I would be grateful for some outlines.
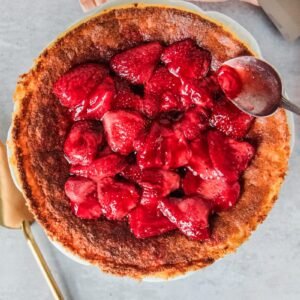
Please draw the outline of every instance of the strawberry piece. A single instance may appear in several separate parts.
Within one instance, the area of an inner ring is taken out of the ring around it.
[[[209,154],[212,162],[215,168],[229,181],[233,182],[237,180],[242,172],[247,168],[253,156],[254,156],[255,150],[253,146],[247,142],[240,142],[228,137],[217,131],[209,131],[208,136]]]
[[[191,157],[191,151],[186,141],[184,136],[179,132],[175,132],[171,129],[163,126],[162,130],[163,142],[162,146],[164,151],[164,167],[167,169],[174,168],[178,168],[187,165]]]
[[[221,88],[225,94],[229,99],[233,99],[238,96],[242,89],[242,82],[238,73],[235,69],[227,65],[224,65],[220,67],[220,68],[217,72],[217,79]]]
[[[70,177],[65,184],[65,192],[69,199],[70,199],[71,207],[73,211],[76,216],[85,219],[96,219],[100,217],[101,213],[101,206],[97,199],[97,187],[95,183],[91,180],[86,178],[80,177]]]
[[[192,140],[198,137],[201,133],[202,132],[207,129],[209,125],[208,120],[208,115],[206,111],[200,107],[196,106],[196,107],[190,109],[186,111],[182,118],[174,124],[174,127],[175,131],[179,131],[180,132],[184,135],[187,140]]]
[[[145,88],[145,95],[142,99],[139,95],[133,93],[130,88],[129,85],[119,80],[116,81],[118,91],[115,98],[113,102],[113,109],[127,109],[139,111],[148,117],[152,119],[156,117],[161,112],[180,109],[178,108],[183,106],[182,105],[178,96],[174,96],[170,90],[175,83],[178,85],[176,93],[178,94],[180,83],[178,79],[168,72],[168,70],[164,68],[159,68],[150,79]],[[168,82],[160,83],[161,76],[166,74],[172,78]],[[173,85],[171,80],[176,81]]]
[[[169,219],[162,215],[162,213],[153,207],[144,205],[140,205],[133,210],[129,214],[129,222],[130,228],[135,237],[140,238],[146,238],[155,236],[160,235],[166,232],[168,232],[177,228],[174,224],[169,221]]]
[[[189,97],[189,93],[185,92],[183,88],[181,87],[180,91],[181,95],[181,98],[180,98],[182,105],[184,109],[184,110],[188,110],[190,108],[194,106],[194,104],[190,96]]]
[[[187,172],[187,173],[182,181],[182,186],[184,191],[186,195],[198,195],[204,198],[213,202],[214,209],[219,210],[225,210],[233,206],[236,202],[239,196],[240,192],[240,184],[237,182],[231,183],[227,182],[224,178],[217,178],[208,180],[204,180],[199,177],[192,174],[192,172]]]
[[[192,154],[188,164],[189,169],[191,169],[194,173],[198,174],[201,178],[206,179],[210,179],[223,175],[218,172],[213,165],[209,155],[207,139],[206,135],[201,135],[200,137],[196,139],[190,144],[190,148],[192,152]]]
[[[97,186],[96,183],[91,180],[87,178],[82,177],[78,177],[74,176],[76,177],[69,177],[65,184],[65,192],[69,199],[74,202],[78,204],[79,204],[85,201],[86,197],[90,195],[96,195]]]
[[[87,118],[86,115],[86,101],[83,101],[83,102],[75,107],[71,108],[69,108],[70,118],[75,122],[88,119]]]
[[[118,90],[112,106],[114,110],[122,110],[126,109],[131,110],[141,111],[141,102],[142,100],[140,96],[135,94],[130,90],[129,86],[128,86]]]
[[[173,191],[179,188],[180,183],[180,179],[179,175],[174,172],[169,171],[165,170],[144,170],[142,174],[142,178],[138,181],[139,185],[143,188],[143,193],[141,203],[144,204],[153,204],[156,208],[159,199],[168,195]]]
[[[98,154],[97,156],[99,157],[103,157],[107,155],[114,154],[115,154],[107,144],[105,144],[105,145]]]
[[[81,65],[72,69],[59,78],[55,83],[53,87],[53,92],[59,100],[62,105],[69,108],[73,108],[85,101],[91,92],[95,89],[97,85],[101,83],[103,79],[108,73],[108,69],[101,65],[90,63]]]
[[[137,112],[131,112],[120,110],[116,111],[110,111],[105,114],[103,118],[103,124],[107,141],[112,150],[119,153],[123,155],[127,155],[134,150],[134,142],[141,133],[145,129],[146,123],[145,119]]]
[[[145,87],[145,95],[151,95],[155,98],[158,98],[160,103],[160,111],[165,112],[175,110],[182,110],[182,105],[180,101],[179,92],[181,84],[180,80],[169,72],[165,67],[161,67],[156,70],[151,78],[148,82]]]
[[[217,179],[209,180],[203,180],[199,188],[201,191],[199,195],[206,199],[209,199],[213,201],[213,205],[216,211],[226,210],[234,206],[238,199],[240,194],[240,186],[239,182],[228,183],[227,181],[222,178]]]
[[[142,178],[143,171],[138,165],[134,164],[129,164],[123,171],[122,169],[121,175],[125,178],[130,181],[132,181],[136,183],[140,182]]]
[[[120,91],[114,101],[113,108],[116,110],[120,109],[123,110],[123,109],[128,110],[134,110],[139,112],[151,119],[155,118],[159,114],[160,108],[160,100],[150,95],[148,95],[143,98],[140,97],[140,96],[133,93],[129,90],[123,90],[125,91]]]
[[[122,52],[116,55],[111,59],[110,63],[111,67],[119,76],[124,78],[128,80],[134,84],[143,84],[147,82],[150,78],[156,66],[159,61],[163,48],[160,43],[156,42],[151,42],[130,49]]]
[[[143,177],[142,181],[139,183],[143,190],[141,201],[142,204],[157,207],[159,200],[179,188],[180,180],[178,174],[168,171],[163,171],[168,173],[157,173],[159,172],[146,173]],[[157,176],[157,181],[154,180],[153,176]],[[151,175],[153,177],[148,177]]]
[[[83,120],[90,119],[95,119],[100,120],[107,111],[111,109],[113,100],[115,95],[115,87],[114,82],[111,77],[107,76],[100,84],[95,87],[93,91],[87,97],[85,101],[75,107],[69,109],[73,121]]]
[[[167,169],[173,168],[177,168],[183,166],[187,164],[191,156],[191,152],[183,136],[180,132],[175,132],[170,128],[161,126],[156,123],[153,123],[151,128],[149,134],[142,139],[136,147],[137,153],[137,161],[141,169],[148,168],[159,168],[163,167]],[[172,151],[168,150],[170,149],[175,149]]]
[[[91,163],[96,156],[98,149],[102,142],[103,138],[102,132],[100,126],[94,122],[88,121],[78,121],[80,122],[74,123],[65,141],[64,146],[64,152],[67,159],[70,164],[74,164],[87,165]]]
[[[137,156],[136,156],[138,164],[141,169],[148,168],[154,168],[158,167],[159,168],[163,166],[164,162],[164,155],[162,147],[162,139],[160,127],[157,123],[153,123],[148,134],[141,137],[139,141],[138,139],[135,144],[135,148],[137,151]]]
[[[200,176],[196,175],[194,175],[191,171],[187,170],[185,175],[183,179],[182,180],[182,187],[185,194],[185,195],[190,196],[195,195],[201,192],[201,191],[199,188],[200,185],[203,180]]]
[[[101,120],[104,114],[111,109],[112,103],[112,101],[115,95],[115,89],[114,82],[111,77],[107,76],[103,81],[102,83],[97,86],[91,94],[88,100],[86,111],[87,118],[92,119],[96,119]]]
[[[90,178],[96,181],[103,178],[107,177],[111,177],[122,171],[127,165],[124,158],[116,154],[109,154],[96,159],[88,166],[83,166],[75,165],[77,166],[72,166],[70,170],[70,174],[86,177]]]
[[[145,88],[145,93],[154,95],[155,96],[160,97],[162,96],[164,92],[169,91],[176,95],[177,94],[179,93],[179,89],[181,85],[181,84],[180,80],[169,72],[167,68],[163,67],[159,67],[154,73],[150,80],[146,83]]]
[[[174,43],[166,48],[165,48],[162,54],[161,59],[167,66],[167,67],[172,74],[183,79],[189,78],[190,79],[200,79],[205,77],[209,70],[211,62],[211,56],[209,52],[197,46],[197,44],[192,39],[187,39]]]
[[[181,100],[182,100],[185,107],[187,110],[192,104],[196,104],[198,106],[205,108],[212,108],[213,106],[213,101],[211,95],[207,89],[207,88],[201,86],[199,81],[193,80],[195,81],[189,80],[184,80],[181,87],[180,92],[182,96]]]
[[[175,95],[170,92],[164,92],[161,99],[160,110],[161,112],[178,111],[183,110],[183,105],[179,97]]]
[[[148,117],[148,118],[153,119],[158,116],[158,115],[160,111],[160,102],[161,102],[159,98],[149,94],[147,95],[145,95],[141,102],[141,106],[140,111]]]
[[[211,211],[211,207],[209,202],[199,197],[194,196],[181,199],[175,198],[165,198],[159,201],[159,208],[163,214],[165,216],[174,224],[179,228],[182,233],[191,238],[197,240],[203,240],[209,238],[209,218]]]
[[[210,120],[210,124],[220,131],[229,136],[235,138],[241,138],[245,136],[249,130],[255,118],[243,112],[228,100],[225,97],[217,102],[214,106]]]
[[[71,201],[71,208],[74,214],[78,217],[82,219],[97,219],[101,216],[102,212],[101,210],[101,206],[96,198],[91,197],[87,197],[86,201],[83,202],[79,204]]]
[[[217,79],[217,75],[215,73],[211,72],[208,76],[204,78],[199,81],[199,86],[206,89],[209,93],[212,98],[216,100],[216,99],[220,98],[223,94],[221,87],[220,87]]]
[[[158,115],[160,107],[160,100],[155,97],[148,95],[143,98],[136,94],[132,92],[128,84],[124,81],[116,80],[117,89],[117,93],[112,106],[114,110],[134,110],[142,113],[149,118],[154,118]]]
[[[136,207],[140,198],[137,188],[132,183],[118,182],[111,178],[105,178],[98,182],[98,198],[101,205],[103,214],[110,220],[120,220],[126,216],[129,212],[131,210]]]
[[[174,172],[166,170],[158,169],[148,169],[142,170],[136,165],[130,165],[121,172],[122,176],[129,180],[133,181],[139,184],[143,188],[143,193],[141,203],[144,204],[152,204],[156,207],[159,199],[168,195],[173,191],[179,188],[180,184],[180,178],[178,174]]]

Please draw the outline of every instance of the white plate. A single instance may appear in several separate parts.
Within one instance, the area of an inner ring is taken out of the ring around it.
[[[100,9],[96,8],[87,18],[90,18],[106,10],[114,8],[127,6],[134,3],[141,3],[147,5],[159,5],[178,8],[185,10],[187,10],[205,17],[221,25],[224,25],[225,29],[231,32],[247,45],[258,57],[262,57],[260,48],[254,37],[243,27],[238,23],[229,17],[221,13],[213,11],[204,11],[197,6],[191,3],[183,1],[153,0],[146,0],[142,1],[130,0],[125,1],[115,0],[102,5]],[[89,263],[73,254],[59,243],[49,238],[50,242],[61,252],[68,257],[78,263],[85,265],[90,265]],[[287,111],[288,123],[291,135],[290,147],[292,151],[294,144],[294,121],[292,113]],[[143,281],[152,282],[161,282],[167,280],[153,277],[148,277],[143,279]],[[13,167],[10,164],[10,169],[14,182],[21,192],[21,188],[17,182]],[[198,271],[192,271],[169,280],[176,280],[184,278]],[[7,146],[7,150],[9,161],[11,156],[11,150]],[[70,26],[70,29],[85,20],[86,18]],[[8,136],[8,142],[11,138],[9,129]]]

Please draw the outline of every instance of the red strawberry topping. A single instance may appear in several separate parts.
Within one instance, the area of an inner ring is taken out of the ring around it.
[[[214,209],[219,210],[224,210],[229,208],[233,206],[236,202],[239,196],[240,192],[240,184],[237,182],[231,183],[227,182],[224,178],[217,178],[205,180],[202,179],[198,176],[193,175],[192,172],[187,172],[183,180],[182,185],[185,194],[189,196],[194,195],[198,195],[204,198],[213,202]]]
[[[130,228],[134,235],[138,238],[146,238],[158,235],[173,230],[177,228],[174,224],[169,221],[169,219],[162,215],[162,213],[155,208],[148,206],[144,205],[140,205],[129,213],[129,222]]]
[[[182,110],[183,107],[180,101],[180,89],[181,83],[179,79],[173,75],[164,67],[161,67],[156,70],[151,78],[145,86],[145,91],[146,95],[151,95],[155,98],[158,98],[160,103],[160,112],[165,112],[175,110]]]
[[[161,59],[167,66],[167,67],[172,74],[183,79],[187,78],[192,79],[200,79],[206,76],[209,70],[211,61],[211,56],[209,52],[197,46],[197,44],[192,39],[187,39],[182,41],[177,42],[169,46],[164,50],[162,54]]]
[[[85,219],[96,219],[100,217],[101,213],[101,207],[98,201],[97,196],[97,187],[95,183],[89,179],[81,177],[70,177],[65,184],[65,192],[70,200],[71,206],[73,211],[76,216]]]
[[[202,108],[197,106],[192,108],[191,108],[187,111],[185,113],[181,119],[177,122],[174,125],[175,130],[180,132],[184,135],[187,140],[192,140],[198,137],[201,133],[207,129],[209,125],[208,120],[208,116],[207,111]]]
[[[111,67],[119,76],[128,80],[134,84],[143,84],[147,82],[150,78],[155,68],[159,61],[163,48],[160,43],[156,42],[152,42],[150,43],[144,44],[130,49],[122,52],[116,55],[112,58],[110,63]]]
[[[142,98],[138,95],[133,93],[128,85],[124,84],[120,86],[118,90],[115,98],[112,105],[114,110],[132,110],[141,111],[141,104]]]
[[[208,76],[199,81],[199,86],[207,90],[212,98],[216,100],[217,99],[223,95],[222,89],[220,87],[218,83],[217,77],[216,73],[211,72]]]
[[[138,163],[141,168],[149,168],[162,167],[168,169],[173,168],[177,168],[183,166],[187,164],[191,156],[191,152],[185,139],[183,135],[179,132],[174,132],[171,128],[163,127],[156,123],[153,123],[152,127],[148,135],[144,136],[142,140],[138,142],[137,151],[137,159]],[[171,152],[170,149],[175,149]]]
[[[103,138],[101,127],[94,122],[90,121],[79,121],[81,122],[74,123],[65,141],[64,146],[64,153],[70,164],[74,164],[87,165],[91,163],[96,156],[98,149],[102,142]]]
[[[145,95],[141,102],[141,112],[147,116],[148,118],[153,119],[158,116],[160,112],[161,102],[161,101],[159,97],[156,97],[150,94],[146,94],[148,95]]]
[[[141,186],[143,191],[141,203],[144,204],[152,204],[156,207],[159,199],[168,195],[173,191],[179,188],[180,184],[180,179],[179,175],[174,172],[166,170],[158,169],[148,169],[142,170],[136,165],[129,165],[120,173],[127,179],[135,182]]]
[[[213,102],[212,97],[208,89],[205,88],[201,86],[200,82],[196,80],[192,81],[193,80],[184,80],[181,87],[180,92],[182,96],[182,102],[186,104],[191,104],[186,108],[188,108],[194,104],[206,108],[210,108],[213,106]]]
[[[66,181],[65,186],[65,192],[68,197],[70,200],[79,204],[85,201],[87,196],[96,196],[96,191],[97,187],[96,183],[91,180],[87,178],[82,177],[78,177],[74,176],[76,177],[71,177]]]
[[[211,179],[217,177],[221,175],[218,171],[213,165],[209,155],[207,139],[206,135],[201,135],[190,144],[190,147],[192,152],[191,157],[189,161],[188,166],[194,173],[198,174],[201,178],[206,179]]]
[[[147,135],[143,135],[140,139],[136,141],[135,146],[137,153],[137,161],[141,169],[142,168],[151,168],[162,167],[164,163],[164,155],[162,147],[162,137],[160,127],[157,123],[153,123],[151,129]]]
[[[101,65],[89,63],[81,65],[72,69],[59,78],[54,85],[53,89],[53,93],[57,96],[59,100],[62,105],[69,108],[73,108],[80,104],[87,99],[90,93],[95,89],[97,85],[101,83],[103,79],[108,73],[108,69]]]
[[[101,215],[101,206],[96,198],[91,197],[87,197],[86,201],[83,202],[79,204],[71,201],[71,206],[72,210],[76,216],[82,219],[98,219]]]
[[[122,169],[121,175],[125,178],[130,181],[138,182],[141,181],[143,172],[138,165],[134,164],[131,164],[127,166],[126,167],[123,171]],[[148,170],[150,170],[149,168]],[[155,168],[154,170],[156,170]]]
[[[254,147],[249,143],[245,141],[241,142],[225,136],[221,133],[216,131],[210,131],[208,135],[209,155],[214,167],[222,174],[223,174],[228,181],[236,181],[244,170],[247,168],[255,152]]]
[[[92,163],[87,166],[82,166],[76,165],[71,167],[70,172],[71,174],[90,178],[97,181],[98,180],[106,177],[110,177],[115,175],[120,172],[126,167],[126,163],[123,157],[116,154],[109,154],[96,159]]]
[[[233,99],[238,96],[242,89],[242,83],[238,73],[235,69],[227,65],[224,65],[218,70],[217,75],[217,79],[219,83],[220,86],[225,94],[229,99]]]
[[[147,95],[143,98],[139,95],[134,93],[129,86],[123,79],[123,81],[117,80],[117,93],[113,102],[112,107],[115,110],[131,110],[139,112],[152,119],[158,115],[160,108],[160,99],[151,95]]]
[[[87,118],[101,120],[104,114],[111,109],[112,103],[112,101],[115,95],[115,88],[114,83],[111,77],[107,76],[103,81],[101,84],[99,84],[91,94],[89,98],[89,100],[87,104],[86,111]]]
[[[179,97],[173,94],[171,93],[173,92],[166,92],[162,95],[160,107],[160,112],[178,111],[183,110],[183,105]]]
[[[167,198],[160,200],[159,204],[159,208],[164,215],[184,233],[184,234],[193,239],[200,240],[207,239],[209,236],[209,217],[211,212],[211,208],[209,202],[204,200],[200,197],[194,196],[195,197],[182,198],[184,199],[171,198],[167,199]]]
[[[254,147],[244,139],[254,119],[241,111],[228,100],[237,96],[242,88],[241,81],[237,72],[227,66],[222,66],[216,73],[210,70],[211,56],[208,51],[198,46],[196,42],[189,38],[164,47],[158,42],[147,42],[117,54],[110,61],[110,70],[102,65],[90,63],[75,67],[62,76],[54,85],[53,92],[63,106],[67,107],[71,118],[65,119],[75,121],[66,138],[64,145],[65,156],[70,164],[70,176],[65,185],[65,192],[70,201],[71,209],[76,216],[83,219],[96,219],[103,215],[106,219],[127,222],[131,231],[137,238],[146,238],[156,236],[178,228],[183,234],[192,239],[203,240],[208,239],[210,235],[209,219],[212,214],[231,208],[238,200],[241,192],[241,176],[248,166],[255,152]]]
[[[106,113],[103,118],[103,124],[108,144],[113,151],[119,153],[123,155],[127,155],[134,150],[134,142],[137,138],[143,131],[145,129],[146,123],[143,117],[139,113],[120,110],[116,111],[111,111]]]
[[[191,157],[191,151],[185,139],[185,138],[181,132],[175,132],[170,128],[163,127],[162,130],[163,143],[162,145],[164,152],[164,168],[169,169],[181,167],[187,165]]]
[[[212,114],[210,120],[210,124],[220,131],[229,136],[236,138],[240,138],[244,137],[250,128],[254,118],[238,109],[237,107],[225,98],[223,98],[216,103],[213,108]]]
[[[136,207],[140,198],[137,188],[132,183],[118,182],[111,178],[105,178],[98,182],[98,198],[101,205],[103,213],[108,219],[113,220],[120,220],[126,216],[132,209]]]
[[[177,94],[179,93],[179,89],[181,84],[180,80],[169,72],[167,68],[163,67],[159,67],[154,73],[150,80],[146,83],[145,88],[145,92],[151,94],[155,96],[161,97],[166,91],[169,91],[176,95]]]

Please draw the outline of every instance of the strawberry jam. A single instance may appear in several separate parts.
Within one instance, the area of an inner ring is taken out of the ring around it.
[[[238,73],[235,69],[229,66],[225,65],[224,65],[218,70],[217,75],[217,79],[221,88],[225,94],[229,99],[233,99],[238,96],[242,89],[242,83]]]

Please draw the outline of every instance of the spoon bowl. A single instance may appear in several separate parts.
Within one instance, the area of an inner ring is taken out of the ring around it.
[[[266,62],[252,56],[241,56],[228,60],[222,64],[226,65],[234,69],[238,74],[241,81],[242,88],[239,94],[230,100],[241,110],[251,115],[258,117],[262,117],[270,115],[276,111],[278,107],[283,107],[299,115],[300,115],[300,108],[290,102],[282,96],[282,83],[280,77],[274,68]]]

